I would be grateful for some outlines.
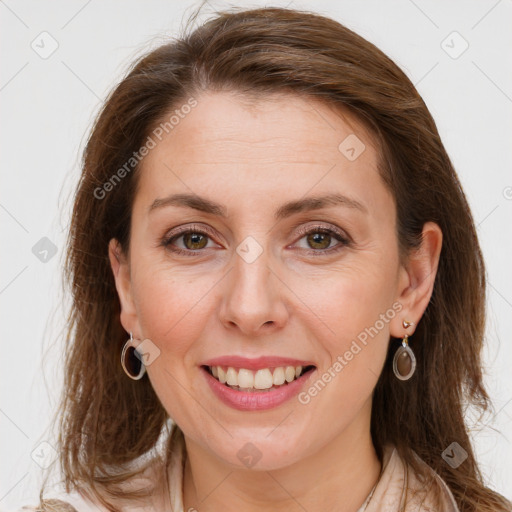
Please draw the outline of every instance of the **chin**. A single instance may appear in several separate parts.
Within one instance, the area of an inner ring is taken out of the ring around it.
[[[253,429],[244,433],[233,433],[233,439],[223,440],[217,444],[209,444],[209,449],[218,457],[224,460],[236,470],[247,469],[258,471],[268,471],[281,469],[293,464],[308,455],[307,450],[310,444],[286,431],[286,437],[278,436],[273,437],[275,433],[270,433],[275,427],[255,430]]]

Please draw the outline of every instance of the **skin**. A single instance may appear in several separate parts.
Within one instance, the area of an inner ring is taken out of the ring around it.
[[[109,254],[121,305],[121,325],[138,340],[151,339],[161,353],[147,368],[149,379],[163,406],[185,434],[187,457],[184,478],[184,505],[202,511],[356,511],[378,479],[381,468],[370,437],[372,393],[384,364],[389,338],[413,334],[415,326],[404,330],[403,319],[418,323],[431,298],[443,236],[437,224],[425,223],[422,246],[402,266],[399,261],[395,201],[377,172],[377,150],[365,128],[348,114],[343,115],[322,103],[292,95],[273,95],[256,102],[229,92],[205,92],[196,97],[199,104],[145,157],[133,208],[129,254],[124,254],[116,240],[110,241]],[[267,354],[315,361],[317,377],[332,366],[364,329],[372,326],[395,302],[402,308],[306,406],[294,398],[271,410],[242,412],[222,404],[210,390],[199,367],[204,360],[223,355],[254,357]],[[298,213],[276,223],[273,212],[285,202],[337,191],[362,203],[367,213],[342,205]],[[227,218],[177,206],[148,209],[155,200],[176,192],[197,194],[225,205]],[[193,225],[213,231],[201,245],[182,236],[173,241],[174,247],[197,252],[195,256],[177,255],[160,243],[175,227]],[[317,243],[294,226],[339,227],[352,241],[345,246],[333,235]],[[337,149],[341,142],[354,132],[367,148],[352,162]],[[248,235],[257,240],[263,251],[253,263],[247,263],[235,250]],[[253,468],[244,467],[236,453],[250,441],[263,455]]]

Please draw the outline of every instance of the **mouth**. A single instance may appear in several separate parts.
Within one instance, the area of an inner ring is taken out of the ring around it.
[[[255,370],[244,368],[237,368],[230,366],[213,365],[215,366],[202,365],[201,368],[221,384],[238,392],[253,393],[267,393],[290,385],[294,382],[307,376],[317,368],[313,365],[301,366],[281,366],[262,368]]]

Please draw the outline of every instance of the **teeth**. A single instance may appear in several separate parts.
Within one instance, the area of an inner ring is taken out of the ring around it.
[[[226,371],[222,366],[214,366],[210,368],[213,375],[216,378],[222,383],[248,391],[253,390],[268,390],[274,386],[280,386],[291,382],[300,376],[303,370],[303,366],[295,366],[277,367],[273,369],[269,368],[260,369],[255,372],[251,370],[243,368],[237,370],[232,367],[228,367]]]
[[[235,369],[231,367],[229,367],[226,374],[227,383],[228,385],[237,386],[238,384],[238,375]]]
[[[285,370],[285,378],[287,382],[291,382],[294,380],[295,376],[295,368],[291,366],[287,366]]]
[[[273,383],[276,385],[280,385],[284,384],[285,380],[285,372],[283,367],[279,367],[274,370],[273,379]]]
[[[255,379],[253,372],[249,370],[245,369],[240,369],[238,373],[238,380],[237,385],[242,388],[248,388],[259,387],[254,385]]]
[[[266,369],[261,369],[256,372],[254,380],[254,387],[257,389],[268,389],[272,387],[273,383],[273,379],[272,374],[268,368]]]

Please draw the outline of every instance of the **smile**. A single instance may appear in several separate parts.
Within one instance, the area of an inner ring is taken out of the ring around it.
[[[248,368],[218,365],[201,365],[200,369],[205,378],[210,389],[221,402],[232,408],[243,411],[259,411],[274,408],[293,398],[299,394],[316,370],[315,365],[295,366],[290,365],[260,368],[252,370]]]
[[[285,385],[292,382],[315,367],[311,365],[303,368],[302,366],[281,366],[273,368],[265,368],[255,371],[244,368],[237,369],[233,367],[213,366],[206,366],[209,373],[221,383],[226,385],[232,389],[249,392],[266,391]]]

